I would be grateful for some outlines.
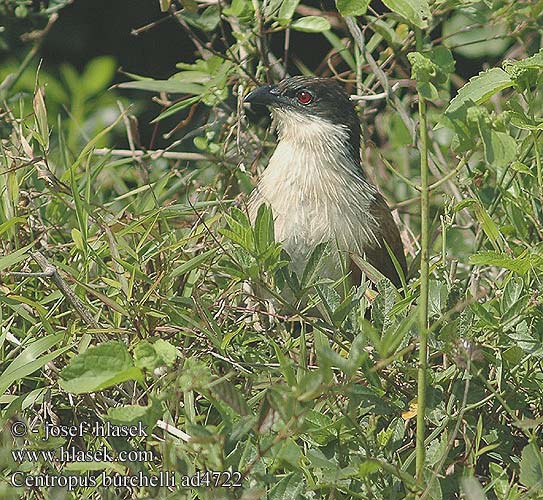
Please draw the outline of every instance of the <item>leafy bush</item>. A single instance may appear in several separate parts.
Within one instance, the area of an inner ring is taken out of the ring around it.
[[[55,120],[54,104],[75,103],[70,97],[47,100],[57,86],[67,96],[91,80],[68,71],[60,83],[34,87],[32,102],[11,87],[5,105],[0,177],[1,313],[0,324],[2,417],[8,428],[21,421],[40,431],[16,439],[2,433],[2,498],[86,498],[98,493],[116,498],[500,498],[543,498],[543,456],[541,452],[543,304],[541,297],[543,220],[541,155],[543,52],[539,51],[541,4],[508,0],[485,2],[386,2],[384,14],[362,1],[337,0],[337,10],[323,11],[297,1],[198,3],[187,0],[179,7],[165,0],[160,5],[190,34],[199,60],[178,65],[178,72],[164,82],[137,75],[119,87],[160,93],[157,123],[176,114],[182,123],[167,135],[177,138],[165,152],[140,148],[128,112],[81,144],[77,127],[110,105],[106,96],[81,109],[81,119]],[[335,74],[360,101],[366,145],[362,153],[368,174],[397,206],[412,267],[410,279],[399,293],[385,280],[342,291],[342,295],[316,272],[327,247],[317,247],[301,277],[290,272],[288,257],[274,237],[271,211],[263,208],[251,227],[243,203],[275,144],[264,121],[243,111],[242,98],[254,85],[295,72],[311,73],[300,54],[293,58],[288,40],[294,31],[324,38],[331,47],[321,74]],[[17,463],[11,449],[57,450],[70,446],[85,450],[150,451],[155,459],[65,463],[63,471],[78,478],[175,471],[178,484],[202,471],[240,471],[242,488],[214,488],[212,483],[190,488],[123,488],[108,494],[100,483],[64,493],[45,488],[20,490],[9,485],[14,473],[60,475],[46,455]],[[126,426],[142,422],[149,432],[131,439],[91,435],[59,436],[43,441],[45,422],[68,425],[97,421]],[[97,149],[121,124],[126,127],[131,149],[116,151]],[[466,76],[455,67],[461,59],[477,68]],[[428,366],[417,358],[428,333]],[[285,43],[280,56],[269,47],[278,39]],[[385,102],[373,109],[372,93]],[[429,259],[419,250],[429,244]]]

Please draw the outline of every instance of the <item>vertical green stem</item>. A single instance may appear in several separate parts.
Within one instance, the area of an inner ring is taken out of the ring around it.
[[[534,144],[537,172],[537,177],[539,196],[541,197],[543,190],[543,175],[540,155],[538,145],[538,136],[535,131],[532,131],[532,135]]]
[[[425,452],[425,423],[426,401],[427,369],[428,312],[429,266],[429,208],[428,169],[428,145],[426,111],[426,104],[420,92],[418,109],[419,113],[420,140],[421,212],[421,256],[420,269],[421,281],[419,311],[419,356],[418,379],[417,408],[416,453],[416,479],[421,483],[423,479]]]

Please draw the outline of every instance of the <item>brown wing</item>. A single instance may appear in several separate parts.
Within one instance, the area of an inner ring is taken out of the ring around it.
[[[370,206],[370,211],[378,223],[377,232],[377,237],[379,241],[379,245],[366,246],[364,249],[367,261],[398,287],[401,286],[401,281],[387,249],[383,242],[383,239],[387,243],[400,265],[404,274],[407,275],[407,267],[404,250],[399,231],[386,202],[380,193],[377,193],[374,201]]]

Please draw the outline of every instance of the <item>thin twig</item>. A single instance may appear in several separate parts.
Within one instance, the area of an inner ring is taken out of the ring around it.
[[[35,37],[37,41],[22,62],[15,74],[9,74],[0,85],[0,96],[5,96],[9,91],[17,82],[33,59],[38,53],[46,36],[58,18],[58,13],[53,13],[44,29],[40,31],[38,35]]]
[[[150,150],[146,151],[140,150],[134,150],[134,151],[122,149],[115,149],[111,150],[106,148],[98,148],[93,151],[93,154],[98,156],[113,155],[111,156],[129,157],[133,156],[137,158],[144,157],[149,157],[154,160],[161,157],[169,159],[182,160],[209,160],[214,159],[207,155],[198,153],[182,152],[170,152],[163,150]]]
[[[39,265],[46,277],[50,277],[55,284],[60,290],[65,297],[72,305],[76,311],[86,324],[92,328],[99,329],[100,326],[86,308],[82,302],[64,280],[61,276],[56,267],[52,264],[39,252],[33,252],[31,256],[35,262]]]
[[[376,62],[372,55],[367,51],[363,34],[354,17],[346,16],[344,18],[351,35],[357,44],[362,54],[366,59],[374,74],[376,75],[380,82],[382,87],[387,95],[390,95],[390,86],[386,75]]]
[[[165,431],[173,436],[178,438],[186,442],[190,442],[192,438],[188,434],[174,426],[162,420],[158,420],[156,425]]]

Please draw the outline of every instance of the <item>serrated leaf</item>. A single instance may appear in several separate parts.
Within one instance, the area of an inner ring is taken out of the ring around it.
[[[122,342],[110,341],[90,348],[73,358],[66,367],[61,370],[59,383],[63,389],[74,394],[80,394],[94,392],[119,384],[128,380],[142,380],[143,376],[140,370],[135,366],[126,346]]]
[[[473,265],[487,265],[501,267],[508,269],[520,275],[525,275],[530,269],[535,268],[541,269],[543,265],[543,257],[536,254],[524,254],[517,257],[513,257],[502,253],[490,251],[480,252],[469,257],[469,263]]]
[[[481,104],[487,100],[493,95],[498,92],[513,85],[513,81],[506,72],[499,68],[492,68],[492,69],[479,73],[479,75],[472,78],[459,90],[457,95],[450,103],[448,107],[445,111],[446,114],[453,112],[461,107],[466,101],[471,101],[477,104]]]

